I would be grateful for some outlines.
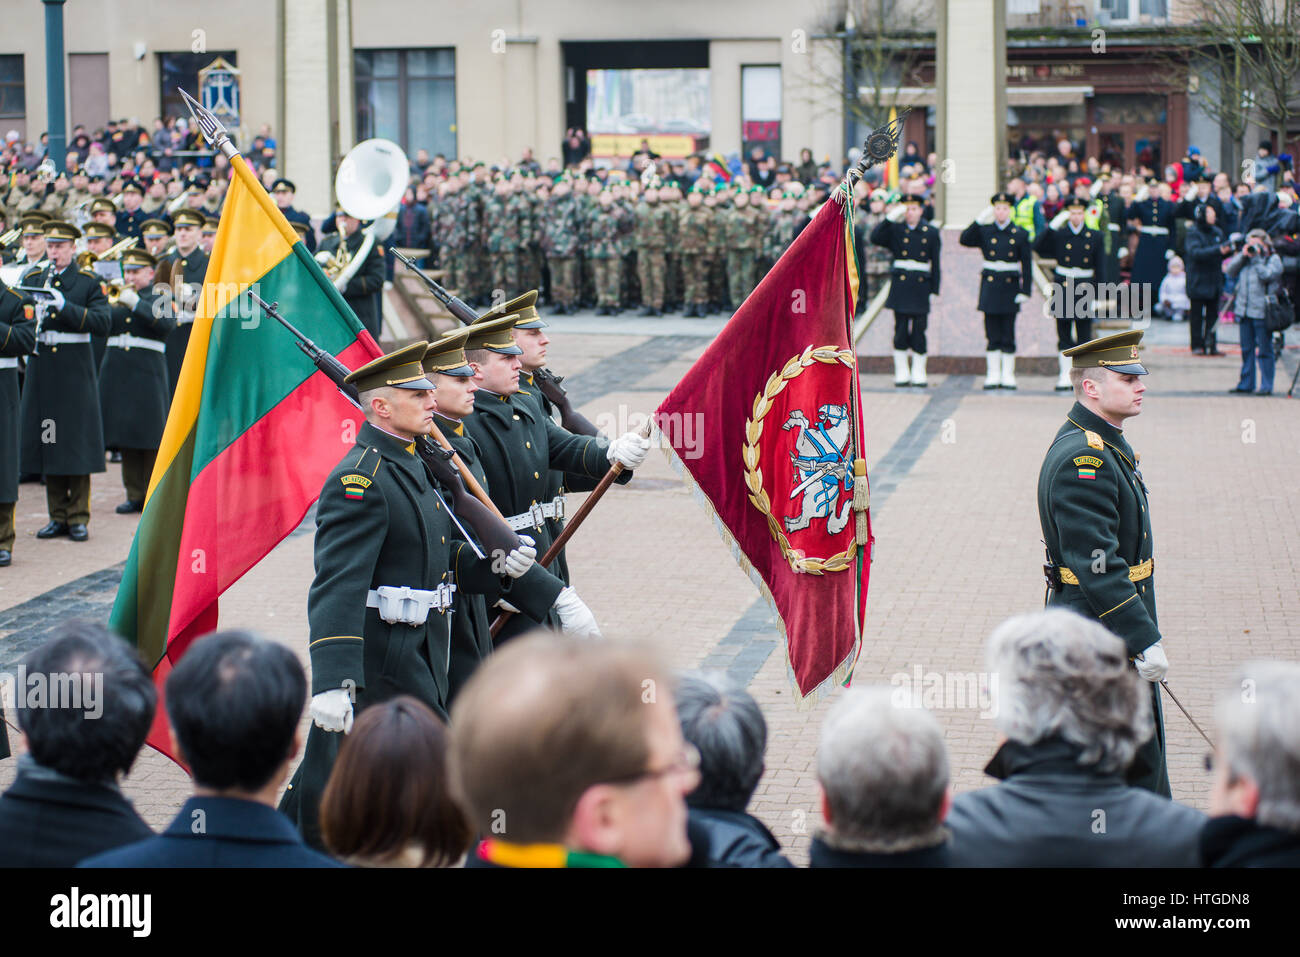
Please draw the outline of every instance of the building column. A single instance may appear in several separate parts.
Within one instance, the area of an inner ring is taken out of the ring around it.
[[[323,16],[320,0],[283,0],[282,59],[284,66],[282,93],[284,128],[278,131],[282,174],[296,183],[297,191],[295,206],[321,219],[330,213],[334,199],[333,179],[338,160],[350,145],[353,122],[353,98],[351,92],[351,0],[325,0]],[[341,129],[347,133],[347,142],[341,138]]]
[[[943,0],[936,4],[936,147],[940,166],[936,179],[939,196],[936,212],[946,225],[963,226],[988,206],[989,197],[999,189],[1006,156],[1006,107],[1005,84],[1006,60],[1006,0]]]

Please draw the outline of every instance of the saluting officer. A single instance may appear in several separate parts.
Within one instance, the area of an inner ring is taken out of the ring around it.
[[[126,501],[115,508],[120,515],[142,511],[148,486],[167,417],[169,402],[168,377],[164,342],[175,326],[168,287],[154,285],[156,259],[144,250],[132,249],[123,252],[122,263],[126,284],[111,307],[111,331],[100,372],[100,400],[103,413],[105,446],[121,453]]]
[[[1048,604],[1061,606],[1098,621],[1124,641],[1141,677],[1151,683],[1152,711],[1156,724],[1154,736],[1141,746],[1127,773],[1128,783],[1170,797],[1165,758],[1165,736],[1157,684],[1169,670],[1157,622],[1151,525],[1146,488],[1138,467],[1138,458],[1123,434],[1124,421],[1139,414],[1145,389],[1141,377],[1147,373],[1139,358],[1140,329],[1097,339],[1066,351],[1072,359],[1071,379],[1077,400],[1047,453],[1039,475],[1037,498],[1041,528],[1047,551]]]
[[[938,231],[923,220],[924,204],[920,195],[909,195],[902,198],[903,223],[887,217],[875,226],[869,237],[871,243],[889,249],[894,258],[890,270],[891,287],[885,305],[894,311],[895,329],[893,344],[895,386],[927,386],[926,364],[927,346],[926,332],[931,296],[939,294],[941,241]],[[911,377],[908,376],[908,350],[912,352]]]
[[[618,460],[627,471],[640,466],[649,448],[648,440],[630,431],[612,442],[599,436],[577,436],[559,427],[545,414],[531,396],[520,395],[520,349],[515,343],[512,333],[515,315],[476,324],[465,345],[466,357],[475,370],[478,387],[474,413],[465,420],[466,429],[481,450],[483,466],[490,483],[489,496],[514,530],[533,537],[540,555],[548,549],[553,539],[546,520],[563,516],[563,497],[547,498],[552,487],[549,470],[576,472],[597,480]],[[498,644],[530,627],[520,616],[512,619],[497,637]],[[548,616],[548,624],[561,625],[559,614]]]
[[[435,391],[420,365],[428,345],[419,341],[364,365],[345,378],[357,388],[366,419],[353,446],[326,479],[319,499],[314,550],[316,574],[308,595],[309,643],[312,677],[311,726],[303,760],[279,807],[298,824],[307,842],[320,847],[317,819],[319,800],[339,747],[340,735],[351,728],[354,711],[401,694],[411,694],[446,719],[451,614],[458,592],[500,593],[506,587],[490,556],[479,558],[459,535],[415,445],[432,429]],[[503,568],[509,579],[521,576],[533,565],[535,550],[523,546],[504,557]]]
[[[383,246],[376,240],[370,244],[369,252],[359,264],[352,263],[335,278],[335,285],[362,325],[378,341],[381,335],[382,315],[379,305],[379,296],[385,279]],[[361,227],[361,221],[341,209],[336,214],[337,231],[324,239],[320,246],[319,253],[337,254],[341,244],[345,244],[350,257],[356,258],[367,238]]]
[[[0,279],[0,568],[10,565],[15,538],[14,513],[18,492],[20,439],[18,369],[19,357],[31,354],[35,343],[36,329],[35,311],[29,297],[7,286]]]
[[[205,219],[203,213],[190,209],[182,209],[173,216],[175,252],[161,260],[157,272],[157,282],[169,287],[176,324],[165,343],[168,369],[170,394],[174,395],[183,364],[210,259],[199,246],[200,233]]]
[[[73,242],[82,235],[75,225],[52,221],[45,226],[45,243],[51,265],[25,273],[23,286],[47,286],[48,290],[37,297],[37,353],[29,360],[22,396],[21,473],[44,475],[50,522],[36,533],[41,540],[66,535],[78,542],[88,539],[90,474],[105,471],[103,432],[91,334],[106,335],[111,327],[110,308],[95,274],[78,270],[74,260]]]
[[[1003,388],[1013,390],[1018,388],[1014,377],[1015,357],[1015,322],[1020,304],[1028,299],[1032,289],[1032,238],[1025,229],[1011,221],[1011,209],[1015,200],[1009,193],[1001,192],[992,197],[992,206],[963,231],[959,240],[961,245],[981,249],[984,259],[980,277],[978,309],[983,312],[987,343],[985,389]]]
[[[1076,196],[1067,201],[1065,207],[1068,222],[1044,231],[1034,244],[1034,251],[1044,258],[1055,260],[1053,295],[1049,303],[1057,325],[1059,362],[1059,375],[1055,391],[1068,391],[1072,389],[1070,378],[1071,358],[1065,354],[1066,350],[1092,340],[1092,321],[1096,300],[1096,279],[1104,253],[1104,240],[1101,232],[1086,227],[1085,219],[1088,203],[1082,198]]]
[[[465,432],[464,419],[473,413],[478,387],[464,353],[464,344],[475,332],[474,327],[463,327],[430,344],[422,362],[427,376],[437,387],[435,422],[468,471],[486,492],[491,488],[477,443]],[[545,621],[553,608],[565,631],[588,639],[601,637],[593,615],[567,584],[538,563],[510,585],[508,604],[538,622]],[[460,596],[456,615],[452,619],[451,649],[449,663],[449,703],[481,662],[493,649],[488,609],[503,596],[471,594]]]

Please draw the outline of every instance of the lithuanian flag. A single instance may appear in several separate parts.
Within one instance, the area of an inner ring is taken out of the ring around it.
[[[237,157],[190,339],[143,510],[110,620],[111,628],[140,648],[161,695],[165,678],[194,639],[217,628],[219,596],[298,526],[319,494],[323,480],[353,442],[362,416],[298,347],[288,330],[262,312],[246,293],[250,286],[267,302],[278,302],[281,315],[351,369],[382,354],[241,157]],[[165,713],[161,702],[147,743],[170,756]]]

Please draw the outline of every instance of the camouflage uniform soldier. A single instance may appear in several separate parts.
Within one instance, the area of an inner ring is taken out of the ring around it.
[[[763,226],[760,212],[750,204],[750,192],[742,190],[735,197],[733,208],[723,213],[726,256],[726,270],[732,307],[737,309],[755,287],[757,259],[763,237]]]
[[[475,164],[471,172],[470,186],[465,190],[469,219],[469,257],[470,285],[475,304],[482,307],[489,303],[491,291],[491,257],[488,251],[488,229],[490,224],[487,215],[487,206],[493,190],[487,181],[487,170],[481,162]]]
[[[517,288],[525,289],[542,288],[542,259],[541,244],[543,236],[543,213],[549,192],[545,182],[539,184],[536,177],[530,176],[522,181],[521,192],[528,204],[528,221],[522,253],[522,272],[520,284]]]
[[[475,298],[476,281],[474,274],[474,237],[480,228],[479,209],[468,187],[462,186],[455,194],[450,205],[453,222],[450,243],[452,251],[452,261],[450,267],[455,277],[456,286],[462,297]]]
[[[641,300],[640,278],[637,273],[637,256],[634,231],[635,227],[636,205],[635,186],[619,184],[613,188],[614,206],[622,210],[625,216],[624,230],[620,235],[618,241],[621,262],[620,273],[620,291],[617,312]]]
[[[663,187],[659,191],[661,204],[664,208],[666,243],[664,293],[664,311],[675,311],[682,306],[682,284],[681,259],[677,247],[677,226],[682,197],[681,191],[674,182]]]
[[[707,314],[708,292],[708,276],[711,211],[703,205],[705,188],[693,187],[687,198],[687,206],[679,213],[677,249],[681,252],[684,288],[685,317],[702,317]]]
[[[580,292],[578,285],[578,261],[577,257],[581,227],[579,208],[573,195],[569,181],[562,179],[555,183],[544,217],[542,243],[551,275],[552,297],[556,313],[561,314],[577,311]]]
[[[653,185],[645,191],[642,203],[637,207],[635,234],[643,316],[661,316],[664,306],[665,252],[669,242],[673,211],[659,201],[659,188]]]
[[[520,283],[520,251],[524,229],[528,228],[527,202],[513,193],[509,180],[501,179],[496,185],[495,191],[485,206],[487,246],[491,267],[492,298],[503,301]],[[524,204],[524,217],[520,216],[520,201]]]
[[[612,315],[618,311],[618,299],[621,283],[622,261],[621,238],[632,226],[628,214],[619,206],[615,204],[612,191],[604,190],[599,195],[598,204],[587,220],[586,234],[588,238],[587,253],[593,265],[599,315]]]
[[[579,290],[580,303],[585,307],[594,306],[596,301],[594,280],[593,261],[588,249],[590,239],[587,230],[593,214],[598,208],[596,197],[602,187],[598,180],[591,179],[577,179],[573,185],[575,202],[580,213],[581,222],[579,272],[580,281]]]
[[[705,196],[704,205],[709,211],[708,245],[707,256],[708,265],[707,282],[707,314],[723,310],[728,296],[725,272],[726,262],[726,246],[724,213],[727,211],[725,194],[721,195],[716,191]]]
[[[810,220],[797,208],[795,194],[787,190],[782,198],[777,212],[773,214],[769,222],[766,239],[767,255],[771,262],[775,263]]]

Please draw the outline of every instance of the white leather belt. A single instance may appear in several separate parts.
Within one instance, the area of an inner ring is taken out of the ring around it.
[[[1022,269],[1022,264],[1013,262],[993,261],[987,259],[983,261],[983,268],[995,271],[1010,272],[1020,272]]]
[[[90,333],[71,333],[47,331],[39,333],[37,337],[38,342],[45,345],[52,345],[78,343],[90,343]]]
[[[17,368],[18,365],[18,361],[17,357],[0,357],[0,369],[11,368]]]
[[[1077,279],[1090,278],[1094,276],[1094,270],[1090,268],[1071,267],[1058,265],[1054,268],[1056,272],[1064,276]]]
[[[1159,226],[1147,226],[1145,225],[1140,227],[1140,232],[1152,235],[1168,235],[1169,231],[1168,228]]]
[[[928,273],[932,271],[932,263],[906,259],[895,259],[891,265],[896,268]]]
[[[563,519],[565,512],[565,503],[564,496],[560,495],[550,502],[542,504],[534,502],[528,511],[514,516],[507,517],[506,521],[512,530],[518,531],[528,528],[540,528],[545,519]]]
[[[1116,223],[1108,223],[1108,230],[1119,231],[1120,225]]]
[[[412,589],[406,586],[384,586],[368,591],[366,607],[378,609],[381,619],[390,624],[420,625],[426,621],[430,610],[441,612],[450,607],[456,587],[454,583],[443,582],[434,590]]]
[[[110,337],[106,341],[106,345],[126,349],[136,348],[145,349],[161,353],[165,353],[165,346],[163,342],[129,334],[122,334]]]

